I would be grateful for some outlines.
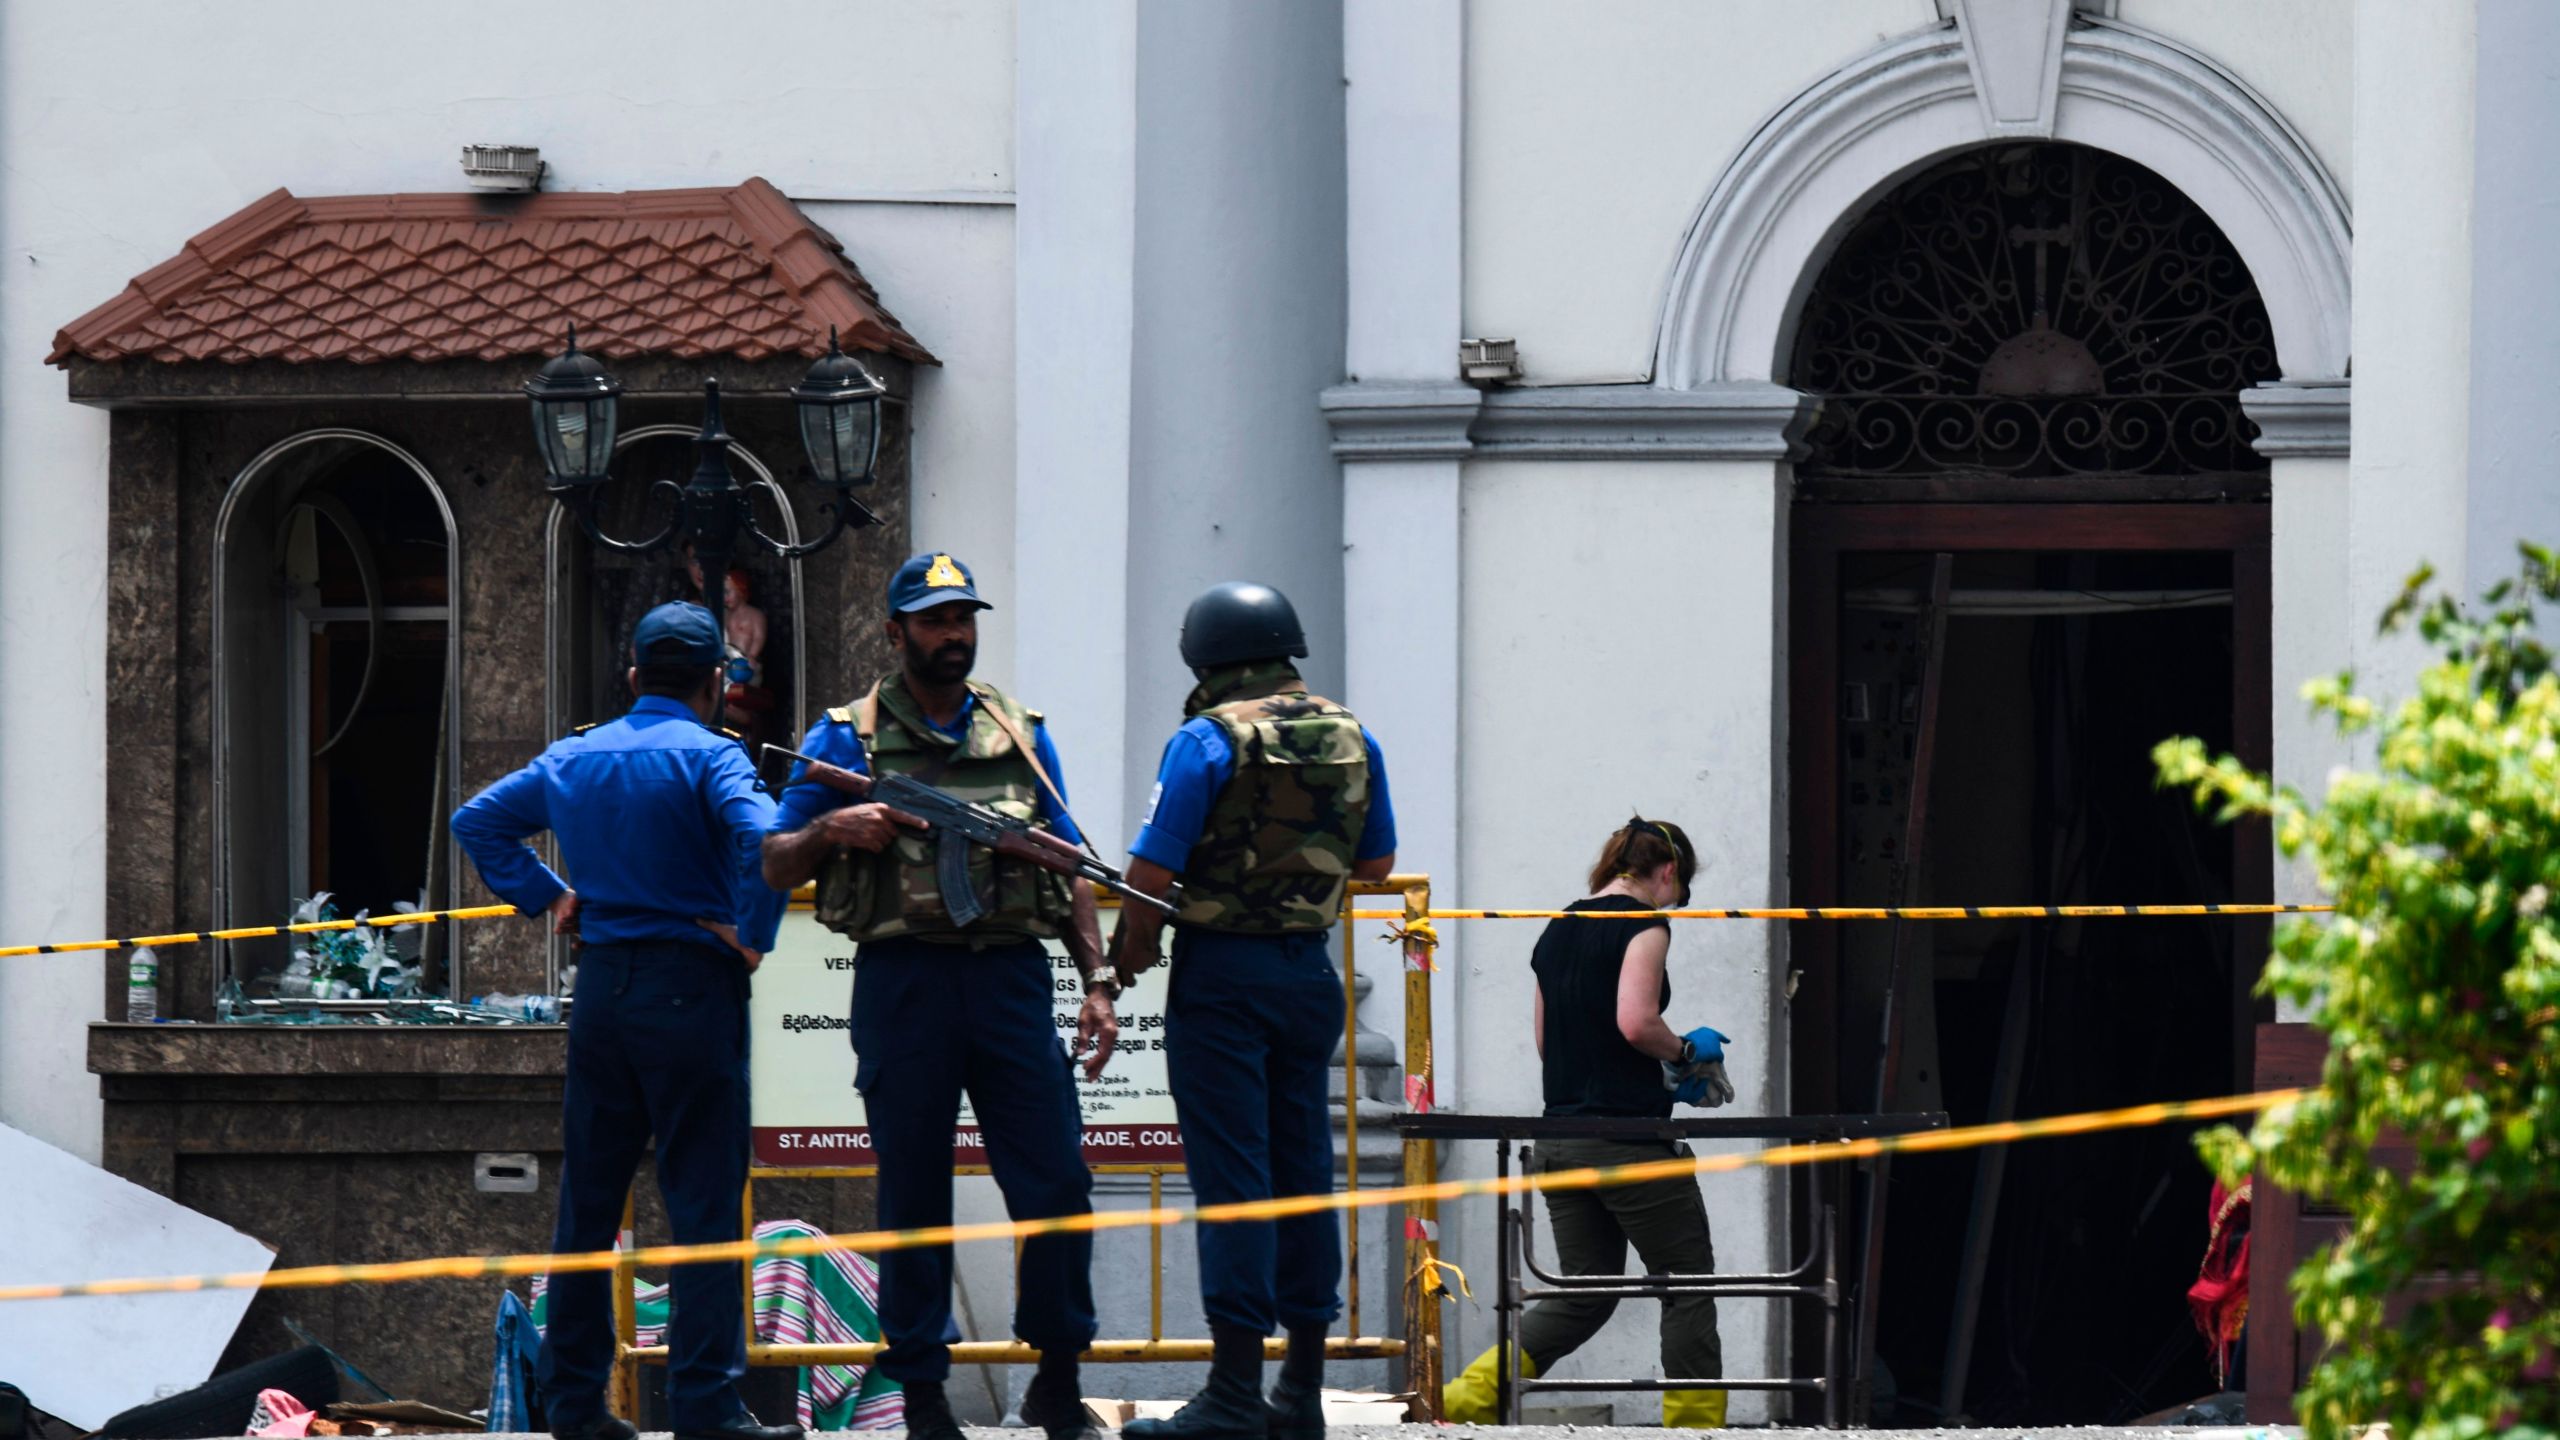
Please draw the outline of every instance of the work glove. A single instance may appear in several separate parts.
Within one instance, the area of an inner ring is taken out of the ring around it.
[[[1713,1028],[1701,1026],[1683,1035],[1681,1059],[1662,1062],[1665,1087],[1672,1092],[1675,1103],[1715,1108],[1735,1100],[1737,1092],[1725,1074],[1722,1048],[1729,1038]]]

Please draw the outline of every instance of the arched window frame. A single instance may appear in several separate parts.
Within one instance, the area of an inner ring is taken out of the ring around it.
[[[1914,174],[1847,223],[1802,306],[1785,383],[1823,398],[1799,475],[1878,479],[1973,475],[2073,480],[2128,475],[2263,476],[2267,468],[2242,417],[2241,393],[2278,378],[2271,322],[2248,265],[2205,209],[2137,161],[2073,142],[2002,141],[1955,153]]]
[[[344,427],[326,427],[296,433],[270,446],[244,465],[228,486],[215,521],[211,611],[212,747],[215,774],[212,812],[215,867],[213,910],[217,930],[280,923],[287,917],[235,913],[236,854],[232,829],[243,785],[242,760],[234,749],[234,664],[240,644],[231,602],[232,574],[247,505],[284,471],[286,460],[316,445],[368,446],[389,455],[427,488],[444,528],[446,547],[446,662],[442,811],[448,815],[461,801],[462,708],[460,682],[464,623],[460,531],[444,489],[424,463],[403,447],[373,432]],[[217,995],[236,972],[233,942],[217,942],[211,982]],[[467,994],[461,946],[444,946],[447,994]],[[444,896],[449,897],[461,863],[461,849],[447,829],[442,848]],[[359,1007],[369,1002],[314,1002]]]

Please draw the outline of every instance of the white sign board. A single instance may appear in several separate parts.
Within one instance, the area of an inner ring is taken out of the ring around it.
[[[118,1278],[268,1271],[275,1253],[262,1242],[7,1126],[0,1130],[0,1263],[0,1284],[68,1283]],[[243,1289],[171,1294],[95,1297],[0,1303],[0,1377],[20,1386],[35,1406],[87,1430],[134,1406],[190,1389],[209,1378],[256,1293]]]
[[[853,941],[820,927],[811,911],[796,904],[785,915],[776,945],[754,974],[750,1010],[753,1154],[759,1166],[814,1168],[875,1164],[861,1098],[853,1085],[855,1061],[848,1030],[855,970]],[[1157,969],[1121,999],[1119,1045],[1099,1080],[1087,1082],[1077,1073],[1084,1125],[1084,1155],[1089,1164],[1180,1164],[1180,1138],[1163,1053],[1164,970]],[[1062,948],[1053,944],[1055,1023],[1063,1043],[1072,1043],[1082,998],[1081,981]],[[983,1146],[965,1098],[955,1140],[960,1164],[983,1164]]]

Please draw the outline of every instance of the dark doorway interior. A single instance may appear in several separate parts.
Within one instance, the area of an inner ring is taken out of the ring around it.
[[[1963,553],[1958,555],[1917,902],[2214,902],[2234,896],[2232,836],[2152,784],[2151,747],[2166,735],[2196,734],[2220,752],[2233,744],[2232,558],[2228,553]],[[2179,1130],[2155,1129],[2014,1148],[1990,1174],[1976,1153],[1908,1157],[1893,1166],[1878,1348],[1895,1402],[1875,1423],[1937,1423],[1947,1402],[1979,1424],[2121,1423],[2216,1389],[2182,1299],[2201,1248],[2208,1181]],[[1896,1109],[1945,1110],[1957,1125],[2230,1092],[2239,1085],[2229,1021],[2234,938],[2225,920],[1968,921],[1917,926],[1904,939],[1911,989]],[[1905,663],[1930,565],[1927,555],[1872,553],[1840,556],[1839,899],[1888,904],[1913,781],[1914,677]],[[1891,926],[1862,924],[1842,931],[1839,1083],[1844,1097],[1871,1096]],[[1998,1195],[1968,1281],[1968,1230],[1988,1189]],[[1963,1386],[1949,1386],[1949,1370],[1970,1310],[1974,1327]]]
[[[2161,737],[2189,733],[2262,767],[2269,751],[2267,510],[2256,504],[1798,504],[1790,538],[1791,876],[1798,904],[1886,904],[1896,886],[1917,754],[1920,611],[1939,553],[1953,558],[1925,829],[1909,898],[1920,903],[2196,902],[2267,899],[2273,861],[2263,826],[2218,827],[2153,785],[2149,751]],[[2190,1126],[1901,1160],[1891,1168],[1870,1415],[1876,1425],[2122,1423],[2217,1389],[2183,1303],[2204,1245],[2207,1176],[2187,1145]],[[1946,1110],[1955,1124],[2234,1092],[2250,1075],[2263,921],[2177,919],[1916,922],[1905,927],[1904,1043],[1890,1108]],[[1798,1113],[1869,1110],[1879,1099],[1881,994],[1895,939],[1890,922],[1792,926],[1792,1101]],[[1859,1275],[1860,1205],[1848,1210],[1848,1273]],[[1819,1354],[1820,1334],[1798,1328],[1799,1354]]]

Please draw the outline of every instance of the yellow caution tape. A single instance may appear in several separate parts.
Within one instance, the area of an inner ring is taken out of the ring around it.
[[[1454,1264],[1434,1256],[1426,1256],[1416,1264],[1415,1273],[1423,1297],[1440,1296],[1453,1299],[1460,1295],[1472,1300],[1472,1290],[1464,1271]],[[1455,1280],[1454,1291],[1451,1284],[1441,1278],[1441,1271],[1446,1271]]]
[[[162,948],[211,940],[231,940],[367,928],[380,929],[445,921],[515,916],[521,913],[511,903],[433,911],[400,912],[360,919],[341,919],[272,926],[252,927],[0,948],[0,957],[115,950],[145,947]]]
[[[1743,908],[1580,911],[1556,909],[1431,909],[1423,918],[1407,922],[1406,911],[1359,908],[1346,913],[1350,920],[1399,922],[1386,938],[1431,949],[1440,943],[1432,921],[1578,918],[1824,921],[1905,919],[1920,920],[2164,917],[2254,917],[2332,913],[2334,906],[2313,904],[2168,904],[2160,905],[2041,905]],[[76,952],[102,952],[145,947],[159,948],[204,942],[514,916],[521,914],[513,905],[499,904],[434,911],[400,912],[373,917],[44,944],[0,947],[0,958]]]
[[[768,1256],[804,1256],[839,1250],[869,1253],[1066,1233],[1166,1226],[1185,1222],[1226,1223],[1499,1194],[1608,1188],[1670,1178],[1863,1159],[1900,1151],[1946,1151],[2253,1113],[2291,1102],[2307,1092],[2299,1088],[1845,1141],[1790,1144],[1765,1150],[1488,1179],[1459,1180],[1183,1208],[1107,1211],[1056,1218],[949,1225],[905,1230],[643,1247],[627,1252],[446,1257],[398,1262],[0,1287],[0,1302],[217,1290],[310,1289],[344,1285],[612,1270],[619,1264],[651,1267],[687,1263],[736,1263]]]
[[[1574,918],[1817,921],[1885,920],[1891,919],[1924,920],[2169,917],[2258,917],[2333,913],[2334,906],[2323,904],[2222,903],[2218,904],[1918,906],[1855,907],[1697,908],[1650,910],[1477,909],[1435,908],[1427,911],[1428,920],[1509,920]],[[1403,920],[1402,910],[1354,910],[1348,913],[1352,920]]]

